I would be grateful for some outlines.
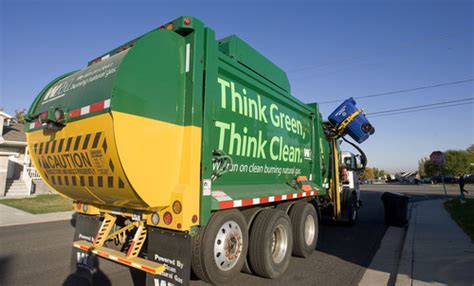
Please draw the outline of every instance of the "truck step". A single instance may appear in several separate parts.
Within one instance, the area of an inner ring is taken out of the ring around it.
[[[102,246],[98,246],[94,247],[92,243],[82,240],[73,242],[73,246],[84,251],[89,251],[98,256],[123,264],[127,266],[133,267],[146,272],[157,275],[165,271],[165,265],[150,261],[139,257],[127,258],[126,254],[119,251],[107,248]]]

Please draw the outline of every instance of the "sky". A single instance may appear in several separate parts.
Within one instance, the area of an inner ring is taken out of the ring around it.
[[[197,17],[214,30],[218,39],[235,33],[288,73],[293,95],[304,102],[322,102],[369,95],[464,80],[474,79],[474,1],[448,0],[307,1],[99,1],[46,1],[0,0],[0,105],[8,114],[28,107],[44,86],[57,76],[84,67],[88,61],[179,16],[188,15]],[[417,170],[419,159],[429,156],[433,150],[465,149],[474,142],[474,102],[451,107],[387,116],[371,117],[369,113],[474,97],[474,86],[471,82],[357,100],[358,106],[364,109],[377,132],[361,145],[367,155],[370,166],[392,172]],[[320,111],[326,119],[339,103],[320,104]]]

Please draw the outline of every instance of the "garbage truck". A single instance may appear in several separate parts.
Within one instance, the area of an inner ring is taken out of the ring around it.
[[[340,139],[348,134],[360,144],[373,133],[373,128],[352,99],[341,104],[327,121],[323,120],[317,103],[305,104],[292,96],[289,82],[285,72],[237,36],[216,40],[215,32],[194,17],[182,16],[91,60],[85,68],[62,75],[49,83],[34,100],[25,118],[28,147],[32,160],[43,180],[59,193],[73,200],[72,209],[76,212],[75,235],[72,244],[72,274],[92,282],[99,258],[114,261],[146,276],[146,285],[187,285],[192,271],[196,277],[212,284],[226,284],[242,271],[269,278],[279,277],[287,269],[291,255],[307,257],[315,250],[321,216],[326,215],[335,220],[348,220],[347,201],[353,205],[358,196],[342,197]]]

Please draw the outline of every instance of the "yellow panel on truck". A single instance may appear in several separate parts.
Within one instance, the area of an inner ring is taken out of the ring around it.
[[[172,210],[173,201],[181,208],[169,221],[163,219],[154,225],[173,229],[188,230],[199,222],[199,196],[201,137],[201,127],[185,123],[185,39],[177,33],[167,30],[155,30],[96,60],[84,69],[64,76],[54,81],[40,93],[29,112],[27,128],[28,146],[33,161],[43,179],[57,191],[92,209],[125,213],[139,212],[145,216],[155,211],[161,217]]]

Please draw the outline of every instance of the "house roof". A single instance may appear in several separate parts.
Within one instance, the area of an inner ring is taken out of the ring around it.
[[[3,132],[2,137],[7,141],[13,141],[26,142],[26,135],[24,131],[24,125],[20,123],[10,123],[10,125],[9,126],[5,125],[3,127]]]
[[[11,119],[12,117],[12,116],[8,114],[3,111],[0,111],[0,116],[1,116]]]

